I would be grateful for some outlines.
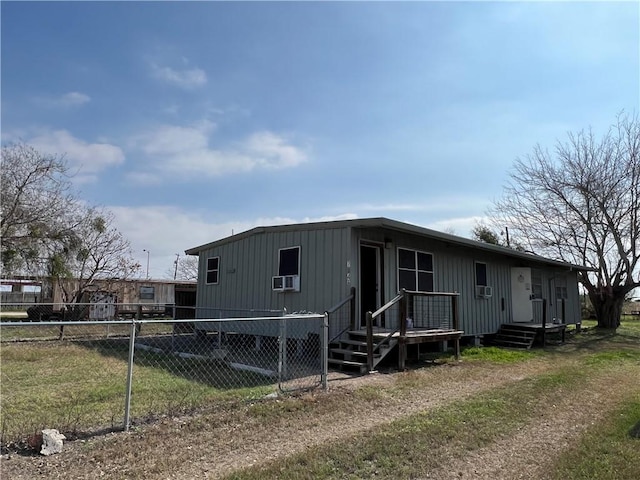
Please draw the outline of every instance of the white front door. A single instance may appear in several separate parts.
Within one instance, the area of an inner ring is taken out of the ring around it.
[[[511,285],[513,322],[533,322],[532,289],[531,268],[515,267],[511,269]]]

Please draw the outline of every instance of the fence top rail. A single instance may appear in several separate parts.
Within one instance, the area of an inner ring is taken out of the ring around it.
[[[71,321],[55,321],[21,322],[0,322],[0,328],[8,327],[65,326],[101,326],[110,325],[155,324],[196,323],[225,323],[232,322],[265,321],[292,320],[292,321],[310,319],[317,320],[324,319],[324,315],[318,314],[303,314],[299,315],[291,315],[275,317],[243,317],[219,319],[140,319],[118,320]]]

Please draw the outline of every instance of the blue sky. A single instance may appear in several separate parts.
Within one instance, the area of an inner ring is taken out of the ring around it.
[[[209,2],[1,2],[2,142],[23,140],[46,152],[62,154],[78,173],[73,179],[85,200],[112,209],[138,260],[146,267],[146,249],[150,251],[150,276],[164,278],[178,252],[255,226],[326,219],[384,216],[465,236],[501,191],[514,160],[529,153],[537,142],[550,148],[568,132],[590,127],[603,134],[620,111],[638,112],[640,96],[640,3],[500,2],[421,2],[417,3]]]

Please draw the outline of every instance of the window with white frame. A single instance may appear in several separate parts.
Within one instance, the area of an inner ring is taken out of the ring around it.
[[[212,257],[207,259],[206,284],[218,284],[219,278],[219,268],[220,256]]]
[[[475,262],[475,282],[476,286],[488,286],[487,279],[487,264],[482,262]]]
[[[300,275],[300,246],[292,247],[279,249],[279,257],[278,276],[285,276]]]
[[[432,254],[424,252],[401,248],[397,248],[398,262],[398,291],[405,289],[409,291],[428,292],[432,292],[434,283],[433,278],[433,258]]]

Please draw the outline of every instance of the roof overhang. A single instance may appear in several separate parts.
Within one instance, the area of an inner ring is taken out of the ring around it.
[[[593,268],[569,263],[540,256],[533,253],[520,251],[510,248],[486,243],[437,231],[423,227],[382,217],[293,224],[270,226],[260,226],[222,239],[185,250],[186,255],[198,255],[200,251],[216,247],[256,235],[271,232],[279,232],[309,230],[316,230],[347,227],[354,228],[378,228],[413,234],[450,244],[488,252],[508,257],[521,259],[528,262],[544,264],[570,270],[585,271],[593,271]]]

